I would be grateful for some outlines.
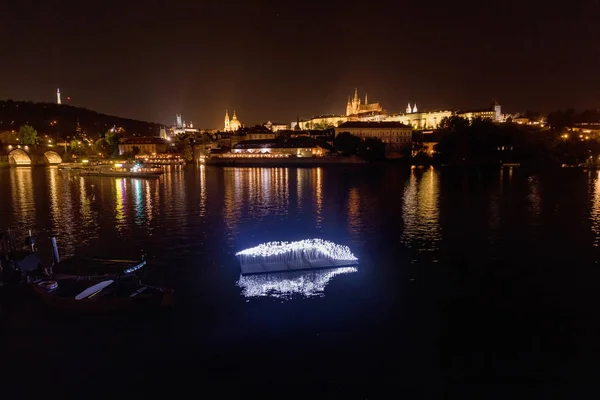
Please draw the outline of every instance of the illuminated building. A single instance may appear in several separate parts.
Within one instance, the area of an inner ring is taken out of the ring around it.
[[[59,88],[57,88],[57,104],[61,104],[61,96]]]
[[[396,151],[405,146],[409,146],[412,142],[412,127],[398,122],[374,122],[352,121],[348,121],[335,128],[335,137],[344,131],[363,139],[370,138],[375,138],[379,139],[386,144],[386,151]]]
[[[200,130],[193,128],[193,124],[190,120],[190,123],[188,124],[182,119],[182,115],[179,113],[176,114],[176,124],[170,128],[173,135],[177,135],[189,133],[196,133]],[[165,139],[166,137],[166,131],[165,133]],[[161,133],[161,138],[162,136],[162,131]]]
[[[119,144],[119,154],[123,155],[127,153],[133,152],[134,147],[138,147],[140,155],[149,154],[153,155],[158,153],[162,153],[166,152],[167,146],[163,138],[156,137],[135,137],[131,138],[125,139]]]
[[[241,122],[237,119],[236,113],[234,109],[233,116],[230,120],[229,115],[227,109],[226,111],[224,125],[224,131],[227,132],[234,132],[241,128],[242,126]]]
[[[417,108],[416,103],[412,109],[409,103],[408,105],[406,113],[388,115],[383,121],[391,121],[398,122],[413,127],[413,129],[434,129],[438,128],[440,123],[443,118],[452,116],[454,111],[446,110],[423,112],[416,112]]]
[[[470,110],[458,111],[457,114],[459,116],[471,120],[476,118],[489,119],[495,122],[499,122],[503,120],[501,110],[501,106],[495,101],[491,109],[482,109]]]
[[[269,121],[263,125],[269,129],[273,132],[281,131],[282,130],[288,130],[290,129],[289,124],[272,122],[273,121]]]
[[[363,104],[358,95],[357,89],[355,89],[354,98],[353,96],[352,101],[349,95],[346,110],[346,116],[356,115],[360,116],[361,114],[370,113],[380,113],[384,111],[378,102],[369,104],[367,95],[365,93],[365,99]]]
[[[233,145],[230,156],[244,157],[259,156],[267,157],[274,156],[283,156],[287,157],[291,156],[300,157],[322,157],[326,155],[326,150],[317,145],[315,141],[309,138],[297,138],[284,141],[282,140],[251,140],[241,141]]]

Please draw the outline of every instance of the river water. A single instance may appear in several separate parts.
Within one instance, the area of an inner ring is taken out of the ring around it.
[[[564,169],[552,174],[537,174],[517,169],[470,172],[396,167],[266,168],[225,168],[202,166],[169,167],[158,181],[88,177],[50,167],[0,169],[0,226],[23,234],[32,228],[46,262],[50,261],[50,237],[57,237],[61,256],[137,257],[143,250],[150,261],[143,276],[147,282],[176,289],[176,308],[170,313],[157,315],[74,318],[47,313],[28,303],[6,306],[2,321],[8,358],[22,372],[35,357],[43,367],[44,380],[62,395],[96,385],[99,380],[109,379],[103,386],[140,394],[167,387],[178,391],[208,382],[239,389],[263,384],[271,388],[316,387],[315,396],[338,391],[359,397],[384,392],[389,385],[428,394],[473,392],[502,398],[506,393],[569,394],[593,382],[598,371],[598,306],[600,282],[600,179],[598,173]],[[348,246],[360,260],[358,268],[241,279],[234,253],[264,242],[320,238]],[[26,380],[17,371],[12,381]]]

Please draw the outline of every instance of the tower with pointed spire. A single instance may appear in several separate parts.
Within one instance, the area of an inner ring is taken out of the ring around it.
[[[57,104],[61,104],[61,97],[60,90],[61,89],[57,88],[57,93],[56,91],[57,99]]]
[[[225,118],[224,131],[228,132],[232,132],[236,131],[242,127],[242,123],[238,120],[235,109],[233,112],[233,116],[230,120],[227,109],[226,111]]]
[[[383,110],[379,103],[368,103],[368,97],[365,93],[364,103],[361,103],[357,88],[355,88],[354,96],[350,97],[349,95],[346,110],[346,115],[357,115],[367,113],[375,113],[382,112]]]
[[[230,120],[228,112],[228,110],[226,110],[225,118],[224,123],[224,130],[225,132],[229,132],[230,130],[230,126],[229,124]]]
[[[408,114],[412,112],[412,109],[410,104],[409,102],[406,109],[406,113]]]

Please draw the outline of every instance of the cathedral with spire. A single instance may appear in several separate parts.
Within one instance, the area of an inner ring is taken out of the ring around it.
[[[230,120],[229,115],[227,109],[226,112],[224,122],[224,131],[227,132],[234,132],[240,129],[242,126],[241,122],[237,118],[235,110],[233,112],[233,116]]]
[[[357,115],[368,113],[381,113],[383,110],[379,103],[377,102],[369,104],[367,94],[365,94],[364,103],[361,103],[361,99],[359,98],[357,89],[355,89],[355,93],[352,99],[349,95],[346,110],[346,116]]]

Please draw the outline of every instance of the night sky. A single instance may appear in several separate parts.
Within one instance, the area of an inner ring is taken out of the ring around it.
[[[225,109],[235,110],[244,124],[272,121],[289,122],[299,117],[345,112],[346,99],[357,86],[362,96],[367,92],[371,101],[379,100],[388,112],[402,112],[408,102],[417,102],[420,110],[447,108],[482,108],[497,99],[507,112],[534,110],[546,112],[559,108],[599,108],[600,98],[600,30],[596,22],[600,12],[600,2],[591,0],[561,1],[379,1],[178,1],[164,0],[87,2],[81,1],[0,0],[1,76],[0,99],[55,101],[55,87],[60,87],[64,99],[71,96],[71,104],[114,115],[168,124],[174,123],[176,111],[199,128],[221,128]]]

